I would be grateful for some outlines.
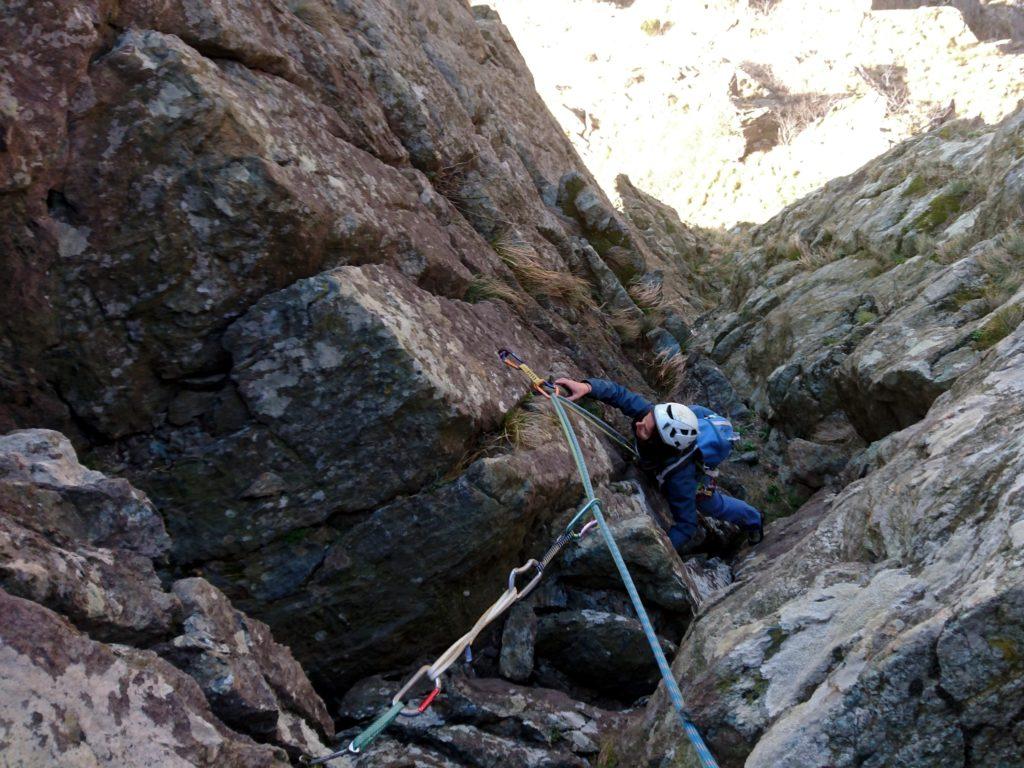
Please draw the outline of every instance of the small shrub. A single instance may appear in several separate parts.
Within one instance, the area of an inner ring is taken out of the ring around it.
[[[641,24],[641,30],[649,36],[658,36],[662,35],[670,29],[673,25],[671,21],[667,21],[663,22],[659,19],[646,19]]]
[[[891,64],[868,67],[858,67],[856,71],[867,84],[884,98],[886,103],[886,115],[900,114],[905,111],[910,99],[910,95],[906,77],[907,73],[906,67]]]
[[[865,325],[878,319],[877,313],[865,309],[858,310],[855,316],[855,322],[859,325]]]

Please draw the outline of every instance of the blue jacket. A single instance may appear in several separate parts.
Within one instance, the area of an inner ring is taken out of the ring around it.
[[[675,523],[671,537],[676,544],[689,538],[697,530],[696,499],[699,478],[698,457],[695,453],[691,458],[670,472],[663,480],[662,491],[670,507]],[[592,388],[591,396],[618,409],[634,422],[640,420],[653,408],[653,404],[641,396],[612,381],[594,378],[586,380]],[[650,459],[650,451],[645,451],[644,443],[637,441],[636,446],[640,455],[641,468],[656,474],[679,456],[661,455],[656,459]],[[689,405],[690,409],[700,418],[714,412],[698,405]]]

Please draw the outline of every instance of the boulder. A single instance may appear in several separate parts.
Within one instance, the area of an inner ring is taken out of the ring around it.
[[[533,670],[534,660],[534,647],[537,629],[537,619],[532,605],[521,601],[511,608],[502,632],[499,665],[501,676],[515,682],[524,682],[528,680]]]
[[[60,546],[43,536],[15,522],[12,518],[12,502],[0,498],[0,586],[10,594],[41,604],[62,615],[95,639],[108,642],[145,644],[166,636],[174,630],[181,618],[180,604],[175,596],[164,591],[150,561],[137,555],[97,548],[67,540]]]
[[[11,608],[9,628],[31,635],[38,624],[45,658],[63,658],[62,664],[94,664],[103,676],[115,657],[131,662],[102,681],[66,675],[59,690],[30,683],[38,701],[22,703],[27,711],[68,711],[64,698],[76,696],[83,707],[70,714],[72,745],[90,744],[95,753],[78,749],[60,765],[124,765],[161,764],[160,748],[201,765],[221,754],[224,761],[240,765],[278,764],[283,755],[275,751],[261,753],[241,733],[287,748],[294,753],[323,754],[322,738],[334,729],[324,705],[287,649],[275,643],[267,627],[234,610],[224,595],[202,579],[180,580],[166,593],[147,552],[162,559],[167,539],[161,520],[147,498],[128,483],[83,467],[65,436],[45,430],[27,430],[0,437],[0,587]],[[139,721],[121,731],[103,732],[124,725],[121,709],[110,709],[115,725],[104,725],[90,712],[96,694],[107,684],[125,693],[135,666],[153,673],[150,680],[135,680],[142,709],[151,710],[152,722]],[[185,728],[200,715],[211,723],[195,745],[177,735],[178,742],[157,736],[159,728]],[[163,691],[169,684],[184,691],[179,698],[148,709],[153,690]],[[152,739],[164,746],[149,752],[130,742]],[[68,749],[62,734],[57,736],[57,751]],[[197,694],[203,710],[196,716]],[[146,652],[116,642],[147,648]]]
[[[844,451],[838,447],[820,444],[798,438],[788,441],[787,450],[788,466],[796,480],[812,489],[820,488],[839,475],[847,463],[848,458]]]
[[[276,643],[265,625],[235,610],[223,594],[203,579],[191,578],[176,581],[172,591],[181,601],[184,617],[182,634],[157,647],[158,653],[195,679],[206,696],[214,713],[228,725],[259,740],[279,744],[298,754],[314,753],[321,743],[308,724],[324,738],[330,738],[334,728],[324,704],[287,648]]]
[[[525,687],[495,678],[473,678],[456,673],[447,675],[443,691],[423,717],[397,720],[389,733],[391,738],[406,746],[412,755],[448,754],[459,760],[459,765],[509,765],[527,768],[546,766],[587,766],[598,751],[601,736],[621,726],[625,720],[621,714],[579,702],[559,691],[535,687]],[[367,725],[391,699],[400,684],[377,677],[362,681],[352,688],[343,701],[339,714]],[[389,753],[388,739],[374,744],[372,754],[383,761]],[[372,765],[349,757],[351,766]]]
[[[161,518],[146,495],[133,487],[124,479],[110,477],[81,465],[70,441],[62,434],[47,430],[22,430],[0,436],[0,493],[14,502],[22,500],[6,512],[21,524],[45,534],[52,534],[98,547],[121,550],[146,558],[162,558],[170,547],[170,541]]]
[[[257,743],[228,729],[213,715],[196,681],[153,653],[121,646],[107,646],[89,639],[52,611],[32,602],[14,597],[0,590],[0,665],[5,671],[0,680],[0,715],[5,723],[4,758],[13,765],[57,765],[79,768],[98,766],[237,766],[241,768],[285,768],[290,764],[282,750]]]
[[[554,516],[578,499],[581,490],[564,446],[554,443],[536,449],[477,460],[455,479],[385,505],[352,524],[306,529],[242,559],[208,562],[203,575],[230,594],[239,608],[266,621],[279,639],[289,645],[312,678],[341,688],[367,675],[409,663],[430,647],[439,652],[470,626],[505,587],[510,568],[522,561],[520,553],[533,526]],[[592,436],[583,435],[584,444],[596,482],[606,478],[612,467],[608,454]]]
[[[640,622],[622,615],[584,609],[577,611],[565,611],[540,617],[538,623],[536,654],[548,661],[559,671],[577,683],[622,701],[631,701],[652,691],[660,678],[657,666]],[[663,638],[660,645],[667,656],[671,656],[676,648]]]
[[[49,430],[23,430],[0,436],[0,585],[11,594],[38,602],[66,616],[78,627],[102,641],[144,643],[167,634],[181,618],[178,600],[163,590],[150,558],[163,558],[170,543],[161,519],[147,497],[122,479],[112,478],[81,465],[67,437]]]
[[[649,508],[647,498],[637,483],[624,482],[598,489],[598,494],[612,533],[641,595],[646,605],[659,607],[688,619],[711,594],[705,587],[718,583],[716,577],[705,581],[702,564],[697,560],[680,560],[668,538]],[[577,545],[564,551],[559,569],[560,577],[568,583],[592,588],[622,590],[621,580],[604,540],[595,528]],[[625,614],[633,615],[630,608]]]

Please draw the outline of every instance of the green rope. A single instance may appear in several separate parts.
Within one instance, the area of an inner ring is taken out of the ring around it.
[[[679,717],[684,729],[704,768],[717,768],[717,763],[686,710],[682,694],[661,647],[651,622],[624,560],[601,510],[601,505],[595,495],[591,479],[577,438],[563,406],[568,401],[556,394],[552,394],[551,401],[569,445],[570,452],[578,470],[587,501],[587,506],[592,509],[608,548],[638,617],[653,653],[670,699]]]
[[[396,702],[365,729],[352,741],[350,749],[353,751],[360,751],[371,744],[399,715],[405,706],[402,702]]]
[[[638,458],[638,453],[633,443],[620,433],[613,427],[602,419],[581,406],[577,403],[561,397],[561,402],[575,413],[582,417],[608,437],[630,453],[634,458]]]

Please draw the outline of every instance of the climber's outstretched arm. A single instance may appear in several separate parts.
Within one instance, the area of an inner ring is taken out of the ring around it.
[[[582,382],[564,378],[557,379],[555,383],[568,389],[570,393],[569,399],[575,401],[589,394],[593,397],[607,404],[617,408],[629,418],[635,420],[643,418],[653,407],[651,403],[641,396],[614,382],[596,378],[587,379]]]

